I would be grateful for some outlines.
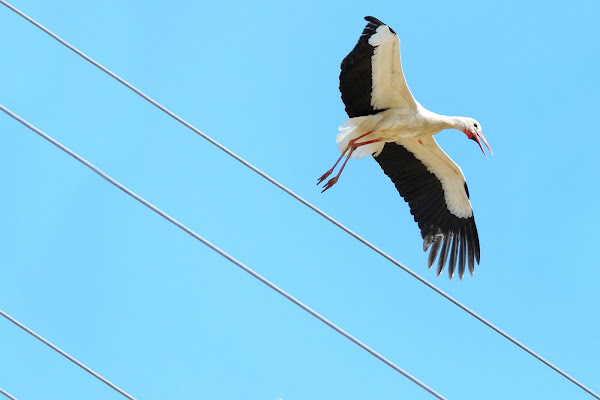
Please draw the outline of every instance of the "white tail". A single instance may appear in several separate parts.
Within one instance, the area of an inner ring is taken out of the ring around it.
[[[373,125],[373,116],[363,116],[349,119],[341,126],[339,128],[339,132],[336,139],[340,151],[344,152],[348,147],[350,140],[354,139],[363,135],[371,130]],[[359,147],[352,153],[351,158],[358,158],[358,159],[375,154],[378,155],[382,150],[385,143],[383,142],[378,142]],[[375,137],[371,137],[371,135],[367,135],[362,139],[357,142],[358,143],[375,139]]]

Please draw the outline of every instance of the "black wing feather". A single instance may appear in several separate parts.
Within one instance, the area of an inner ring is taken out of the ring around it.
[[[455,267],[457,262],[459,246],[458,245],[460,234],[460,230],[459,233],[454,236],[450,253],[449,267],[448,271],[449,275],[449,277],[451,280],[455,271]]]
[[[466,259],[466,241],[461,239],[460,243],[459,264],[459,277],[461,280],[463,276],[465,271]],[[465,228],[461,229],[461,234],[459,234],[459,237],[462,237],[465,233]]]
[[[385,24],[376,18],[372,17],[364,17],[368,22],[354,49],[345,57],[341,64],[340,83],[340,90],[346,111],[350,118],[361,116],[372,115],[382,111],[374,109],[371,104],[372,86],[372,58],[375,48],[368,43],[370,37],[375,34],[378,27]]]
[[[465,264],[468,259],[469,270],[473,275],[475,260],[479,264],[480,254],[480,246],[474,216],[467,218],[461,218],[456,216],[449,211],[445,201],[442,184],[434,174],[428,171],[424,164],[403,146],[393,143],[386,143],[380,155],[374,158],[394,183],[401,196],[409,203],[411,212],[421,231],[424,242],[425,252],[430,247],[429,265],[430,269],[441,250],[438,266],[438,275],[442,271],[450,252],[449,273],[451,278],[456,269],[456,265],[458,260],[459,277],[462,279],[465,269]]]

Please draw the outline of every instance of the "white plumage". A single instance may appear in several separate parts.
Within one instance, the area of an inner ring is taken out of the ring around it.
[[[405,79],[401,63],[400,46],[400,42],[398,36],[386,25],[379,25],[374,34],[369,37],[368,44],[374,48],[374,53],[372,57],[372,79],[373,83],[372,100],[372,105],[375,109],[398,108],[408,108],[414,110],[417,108],[417,103],[409,89]]]
[[[319,183],[327,179],[345,155],[346,159],[338,174],[327,182],[323,191],[327,190],[335,184],[349,159],[373,155],[409,205],[423,236],[425,251],[431,247],[429,262],[430,268],[441,250],[438,266],[438,275],[442,271],[449,257],[449,274],[451,278],[458,262],[459,275],[462,279],[467,261],[473,274],[475,258],[479,262],[480,254],[479,242],[465,178],[459,167],[439,146],[432,136],[445,129],[458,129],[477,142],[484,153],[483,143],[492,151],[481,131],[481,125],[473,118],[444,116],[429,111],[415,100],[406,82],[401,63],[399,38],[391,28],[373,17],[365,17],[368,23],[356,46],[343,61],[340,76],[340,89],[349,119],[341,126],[336,140],[342,153],[336,164],[319,179]]]

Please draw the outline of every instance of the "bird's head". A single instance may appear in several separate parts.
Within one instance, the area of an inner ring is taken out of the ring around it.
[[[464,118],[464,128],[463,132],[467,135],[468,138],[477,142],[484,154],[484,155],[488,156],[487,155],[484,149],[483,144],[485,144],[490,151],[493,156],[493,152],[482,132],[481,124],[474,119],[470,118]]]

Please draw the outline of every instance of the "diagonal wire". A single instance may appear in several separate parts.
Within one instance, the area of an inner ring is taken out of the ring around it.
[[[570,375],[505,332],[454,298],[420,276],[388,254],[373,244],[303,198],[218,142],[173,112],[168,109],[134,86],[90,57],[26,14],[4,0],[0,0],[0,4],[2,4],[43,31],[63,45],[71,50],[130,89],[153,105],[209,142],[253,171],[288,194],[373,250],[440,295],[460,308],[508,340],[594,397],[600,400],[600,395],[596,393]]]
[[[1,388],[0,389],[0,394],[4,395],[6,397],[11,400],[19,400],[16,397],[12,396],[12,395]]]
[[[0,310],[0,315],[4,317],[8,320],[34,337],[54,350],[92,375],[124,396],[131,400],[136,400],[136,398],[132,396],[105,378],[55,345],[32,330],[2,310]],[[0,109],[6,112],[6,111],[2,105],[0,105]]]
[[[34,132],[71,156],[95,172],[107,181],[184,231],[246,272],[295,304],[368,352],[440,400],[447,400],[443,396],[398,366],[388,359],[329,320],[253,270],[188,227],[120,183],[101,170],[93,164],[23,119],[0,104],[0,110],[4,112]],[[126,394],[97,374],[41,337],[0,310],[0,314],[14,323],[77,364],[122,393]]]

